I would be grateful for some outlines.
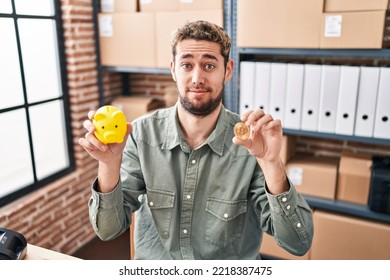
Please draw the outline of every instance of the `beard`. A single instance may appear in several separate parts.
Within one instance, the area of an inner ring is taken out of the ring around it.
[[[222,89],[218,95],[214,98],[210,95],[209,99],[206,101],[201,103],[190,99],[186,96],[179,95],[181,104],[185,110],[194,115],[200,117],[204,117],[209,115],[218,107],[222,100],[223,96],[223,86]],[[211,88],[205,88],[210,92],[211,92]],[[187,88],[186,91],[188,90]]]

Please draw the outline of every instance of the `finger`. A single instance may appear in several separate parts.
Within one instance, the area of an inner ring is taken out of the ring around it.
[[[273,121],[273,117],[269,114],[266,114],[262,116],[262,117],[251,123],[251,129],[254,131],[259,131],[267,124],[272,121]]]
[[[248,118],[249,115],[253,113],[253,110],[248,110],[246,111],[242,114],[241,119],[243,122],[246,122]]]
[[[248,117],[246,121],[246,124],[250,126],[252,125],[260,119],[265,115],[265,112],[261,109],[257,109],[251,113]]]
[[[267,123],[263,126],[263,130],[269,130],[271,129],[282,130],[282,126],[281,121],[280,119],[276,119]]]
[[[236,137],[233,137],[232,141],[234,144],[242,146],[248,149],[250,148],[252,142],[250,141],[253,141],[249,138],[245,140],[243,140],[235,136]]]
[[[107,145],[106,145],[99,141],[93,133],[86,133],[85,138],[88,142],[96,148],[102,151],[106,151],[108,149]]]
[[[94,146],[88,141],[84,138],[80,138],[78,141],[78,142],[83,148],[89,152],[91,152],[95,150],[97,150],[95,146]]]
[[[89,133],[93,133],[96,129],[92,122],[90,120],[86,120],[83,122],[83,126]]]
[[[92,120],[96,112],[97,111],[92,110],[88,112],[88,117],[91,121]]]

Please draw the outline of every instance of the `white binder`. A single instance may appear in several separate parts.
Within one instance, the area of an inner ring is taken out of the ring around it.
[[[239,109],[239,114],[242,115],[246,111],[254,108],[254,93],[255,71],[255,62],[249,61],[241,61],[240,64],[240,95],[239,102],[240,100]]]
[[[322,73],[320,95],[319,114],[317,131],[321,132],[334,133],[335,131],[336,120],[337,106],[339,86],[340,74],[340,66],[336,65],[322,65]]]
[[[374,132],[373,136],[376,138],[381,138],[390,139],[390,68],[380,67],[380,75],[378,91],[376,111],[375,115],[374,128]]]
[[[346,66],[342,65],[340,73],[340,81],[338,97],[338,101],[336,119],[336,125],[335,132],[338,134],[353,135],[355,121],[357,98],[359,80],[360,68],[356,66]]]
[[[317,130],[319,102],[320,93],[321,79],[322,66],[314,64],[306,64],[305,69],[302,103],[302,112],[301,123],[300,130],[315,131]]]
[[[378,67],[371,67],[361,66],[360,71],[360,76],[358,97],[356,117],[354,135],[358,136],[367,137],[373,137],[374,120],[376,107],[377,94],[379,81],[379,76],[380,72]]]
[[[283,125],[284,122],[284,116],[285,96],[286,92],[287,72],[287,63],[271,63],[271,72],[270,95],[270,113],[274,119],[280,119]]]
[[[286,94],[285,103],[284,124],[284,128],[295,129],[300,129],[301,120],[302,102],[303,89],[304,69],[304,65],[302,64],[289,63],[287,66],[287,79]]]
[[[271,66],[271,62],[257,62],[256,65],[255,75],[255,79],[254,108],[258,108],[263,109],[268,114],[270,110],[269,106],[270,92],[270,86]]]

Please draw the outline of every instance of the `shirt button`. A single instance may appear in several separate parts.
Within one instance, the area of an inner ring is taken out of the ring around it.
[[[291,207],[290,206],[290,205],[287,205],[286,209],[287,208],[288,211]]]
[[[193,163],[191,164],[195,164],[196,162],[196,160],[194,158],[191,162]]]
[[[187,234],[188,232],[185,228],[183,231],[184,234]]]
[[[296,227],[297,226],[299,229],[301,227],[301,223],[297,223]]]
[[[282,202],[286,202],[287,200],[286,196],[285,198],[284,196],[282,199]]]
[[[155,205],[154,204],[152,201],[148,204],[151,206]]]
[[[187,195],[186,197],[187,199],[191,199],[191,195]]]
[[[229,217],[228,213],[226,213],[222,216],[224,216],[224,218],[228,218]]]

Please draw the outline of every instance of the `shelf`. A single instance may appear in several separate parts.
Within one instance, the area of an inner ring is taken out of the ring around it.
[[[390,139],[386,139],[367,137],[354,136],[337,134],[331,133],[326,133],[311,131],[298,130],[288,129],[283,129],[284,135],[288,135],[306,136],[320,138],[337,140],[346,141],[357,142],[369,144],[376,144],[390,146]]]
[[[349,57],[351,56],[356,57],[381,58],[389,59],[390,54],[390,49],[293,49],[271,48],[237,48],[239,54],[262,55],[275,55],[279,56],[283,55],[290,56],[326,56]]]
[[[110,71],[114,72],[127,73],[133,73],[152,74],[171,74],[171,72],[169,68],[157,68],[137,67],[130,67],[110,66],[101,66],[102,70]]]
[[[343,214],[351,215],[360,218],[365,218],[376,221],[390,223],[390,214],[375,212],[370,210],[367,205],[363,205],[345,202],[337,200],[331,200],[306,196],[305,197],[306,201],[311,207],[320,209],[321,210],[326,210]]]

